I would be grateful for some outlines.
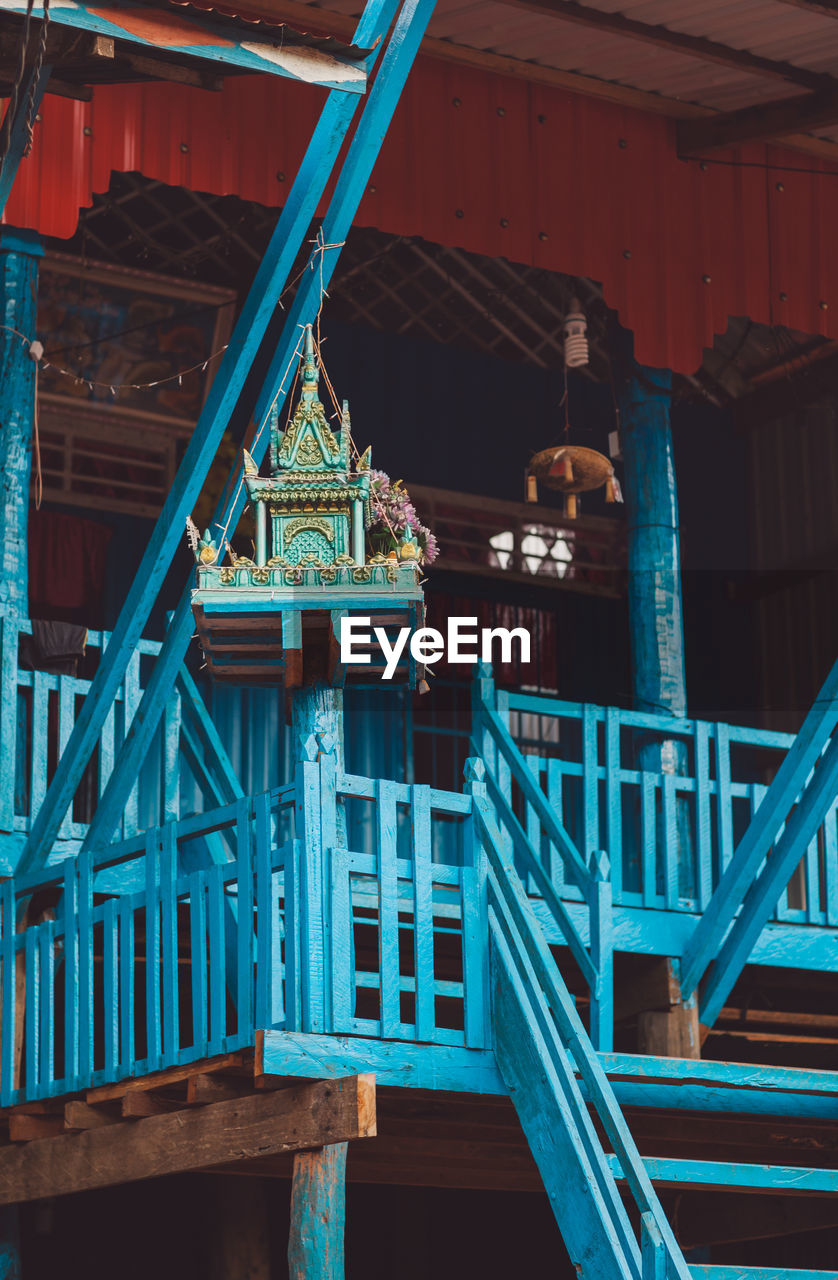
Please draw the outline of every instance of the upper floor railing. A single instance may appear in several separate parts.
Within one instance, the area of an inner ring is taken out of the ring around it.
[[[614,902],[623,906],[702,912],[793,739],[791,735],[713,722],[673,718],[526,694],[497,691],[485,680],[478,683],[474,723],[485,726],[487,712],[494,710],[521,751],[522,760],[585,861],[596,850],[607,850]],[[838,925],[838,799],[781,896],[774,918],[781,921],[830,926]],[[489,734],[478,728],[487,762],[499,761],[491,772],[517,812],[563,900],[580,900],[585,896],[522,790],[521,781],[498,754]]]
[[[21,638],[33,634],[30,621],[0,616],[0,751],[5,766],[0,770],[0,870],[11,873],[92,682],[76,675],[30,668],[21,661]],[[180,816],[185,809],[211,807],[232,799],[231,771],[213,755],[214,735],[202,697],[187,672],[182,671],[166,706],[162,720],[120,817],[116,839],[127,839],[148,828]],[[148,667],[161,648],[160,642],[142,639],[131,656],[127,671],[104,723],[91,762],[62,821],[52,859],[57,861],[79,850],[140,702]],[[86,633],[83,661],[88,667],[106,647],[111,633],[91,630]]]

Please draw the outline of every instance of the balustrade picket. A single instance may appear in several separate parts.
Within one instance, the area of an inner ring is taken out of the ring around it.
[[[397,871],[397,812],[395,783],[379,780],[376,787],[376,836],[378,861],[380,1009],[381,1038],[397,1038],[401,1021],[400,1007],[398,894]]]
[[[110,898],[103,905],[102,913],[103,923],[103,1005],[104,1075],[106,1082],[116,1079],[119,1060],[119,939],[118,935],[119,921],[117,900]]]
[[[353,913],[348,851],[341,847],[334,847],[330,853],[330,869],[331,893],[330,897],[331,993],[332,1030],[350,1032],[353,1024],[355,1000],[354,951],[352,943],[353,923]]]
[[[41,995],[38,971],[38,932],[36,926],[31,926],[24,932],[24,980],[25,1002],[24,1031],[24,1075],[27,1094],[34,1098],[38,1097],[39,1058],[38,1054],[40,1023],[39,1014]]]
[[[710,761],[710,725],[705,722],[696,722],[694,740],[694,763],[696,790],[695,815],[697,866],[696,886],[699,908],[703,911],[709,902],[713,891]]]
[[[431,878],[432,848],[430,788],[415,783],[411,788],[411,820],[413,863],[413,921],[414,943],[414,1019],[416,1040],[429,1042],[432,1038],[435,1021],[434,967],[433,944],[433,896]]]
[[[83,852],[78,857],[78,931],[79,951],[78,958],[79,986],[79,1049],[78,1058],[80,1079],[87,1082],[93,1070],[94,1052],[94,1005],[93,896],[92,858],[89,852]]]
[[[61,903],[64,943],[64,1073],[65,1086],[69,1092],[75,1089],[79,1074],[79,1040],[80,984],[79,980],[80,944],[78,929],[79,883],[79,865],[76,859],[70,859],[64,864],[63,895]]]
[[[718,862],[717,872],[719,879],[724,872],[733,855],[733,832],[730,759],[730,727],[722,723],[715,723],[715,747],[716,783]]]
[[[13,881],[7,880],[0,884],[0,902],[2,906],[2,1043],[0,1047],[0,1100],[5,1108],[11,1105],[16,1084],[15,1077],[16,974],[16,907]]]
[[[236,930],[237,956],[236,992],[237,1028],[239,1033],[249,1033],[253,1018],[252,1000],[253,994],[254,939],[253,932],[253,866],[252,805],[247,798],[237,803],[236,838],[237,864],[237,926]]]
[[[55,948],[56,926],[54,921],[45,921],[39,928],[38,978],[41,992],[39,1040],[39,1092],[43,1098],[50,1095],[55,1078],[55,1005],[54,1001],[55,981]]]
[[[274,972],[274,955],[279,969],[280,954],[275,949],[274,915],[279,913],[272,861],[269,797],[265,793],[253,799],[253,858],[255,881],[256,955],[255,1025],[264,1029],[272,1027],[276,1020],[273,1004]]]
[[[210,1033],[209,1051],[212,1056],[223,1052],[226,1029],[226,961],[225,950],[224,869],[222,865],[215,865],[207,870],[207,915],[209,947],[209,1025]]]
[[[160,1014],[160,913],[159,909],[160,891],[160,833],[158,829],[153,829],[147,833],[145,844],[145,955],[146,979],[145,983],[146,1005],[146,1068],[150,1072],[160,1069],[162,1062],[162,1034]]]
[[[160,832],[159,883],[161,929],[161,993],[162,1003],[161,1018],[162,1044],[161,1063],[166,1066],[174,1064],[177,1059],[179,1047],[179,978],[176,882],[177,860],[176,827],[168,823]]]
[[[132,898],[124,898],[119,904],[119,998],[120,1024],[120,1076],[125,1077],[133,1072],[135,1060],[135,932],[134,902]]]
[[[827,815],[823,828],[824,870],[824,891],[826,923],[833,926],[838,924],[838,803],[835,804]]]
[[[621,850],[623,845],[622,828],[622,803],[620,753],[620,737],[621,731],[619,710],[607,707],[605,721],[606,824],[606,844],[609,851]],[[623,860],[612,852],[611,857],[612,889],[615,899],[619,901],[623,885]]]
[[[193,1044],[201,1056],[206,1051],[208,1042],[207,976],[208,962],[206,895],[207,872],[198,871],[190,874],[187,878],[189,897],[190,925],[190,959],[192,1022],[192,1032]]]

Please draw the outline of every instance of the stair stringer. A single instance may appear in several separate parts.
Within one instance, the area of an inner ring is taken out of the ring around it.
[[[491,974],[495,1052],[500,1073],[507,1087],[539,1171],[568,1254],[580,1277],[601,1280],[641,1280],[640,1253],[615,1181],[606,1164],[603,1153],[566,1055],[556,1042],[548,1048],[541,1026],[551,1017],[541,993],[534,986],[527,992],[495,918],[491,922]]]

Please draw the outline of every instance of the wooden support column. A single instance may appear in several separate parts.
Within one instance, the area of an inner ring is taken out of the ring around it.
[[[657,1057],[699,1058],[701,1042],[696,1000],[683,1001],[681,994],[677,961],[666,958],[655,958],[649,977],[650,987],[641,998],[644,1007],[638,1012],[638,1052]]]
[[[40,238],[33,232],[4,228],[0,236],[0,295],[2,299],[2,328],[0,332],[0,420],[3,424],[0,439],[0,540],[2,547],[2,572],[0,576],[0,608],[7,617],[24,618],[28,616],[27,525],[35,406],[36,366],[29,353],[29,340],[35,337],[39,266],[43,248]]]
[[[686,717],[687,709],[680,565],[679,513],[670,416],[671,371],[639,367],[629,355],[630,335],[620,333],[621,368],[616,381],[621,420],[620,441],[623,460],[628,542],[628,596],[634,709],[659,716]],[[696,1009],[681,1000],[676,962],[662,960],[673,996],[665,1007],[649,1007],[638,1015],[639,1050],[664,1056],[700,1057]],[[687,750],[682,740],[637,739],[637,767],[659,775],[687,773]],[[685,897],[695,895],[695,879],[690,812],[682,799],[676,803],[677,892]],[[659,823],[658,843],[666,837]]]
[[[289,1244],[288,1251],[289,1280],[344,1280],[344,1249],[347,1143],[337,1143],[312,1151],[298,1153],[294,1156]]]

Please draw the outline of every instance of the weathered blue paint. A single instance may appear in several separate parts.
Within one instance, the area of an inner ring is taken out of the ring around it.
[[[712,1025],[751,955],[755,944],[791,875],[812,842],[827,815],[833,807],[838,790],[838,737],[833,737],[774,845],[772,855],[746,892],[740,911],[707,974],[700,998],[700,1019],[704,1025]]]
[[[722,1186],[732,1190],[832,1194],[838,1191],[838,1170],[810,1168],[798,1166],[789,1167],[654,1157],[643,1157],[643,1163],[649,1176],[655,1184],[692,1188],[711,1186]],[[619,1179],[623,1178],[617,1157],[609,1155],[608,1160],[615,1177]]]
[[[293,1165],[290,1227],[288,1253],[289,1280],[344,1280],[344,1244],[346,1197],[346,1167],[348,1143],[328,1145],[314,1151],[295,1153]]]
[[[816,1271],[805,1269],[776,1268],[769,1266],[759,1266],[743,1264],[728,1265],[718,1264],[691,1264],[689,1268],[693,1280],[834,1280],[838,1273],[834,1271]]]
[[[0,539],[2,543],[2,572],[0,576],[0,610],[9,618],[26,618],[28,614],[28,571],[26,538],[35,405],[36,366],[29,354],[30,341],[35,338],[39,263],[44,251],[40,237],[30,232],[5,227],[0,234],[0,298],[3,302],[0,334],[0,402],[3,406],[2,452],[0,456],[0,473],[2,496],[0,504]]]
[[[380,1041],[342,1035],[313,1035],[268,1029],[259,1039],[261,1071],[267,1075],[321,1079],[336,1078],[365,1071],[374,1072],[378,1085],[504,1096],[507,1090],[498,1070],[493,1051],[401,1041]]]
[[[678,507],[670,417],[671,372],[664,370],[631,367],[615,381],[620,409],[620,437],[623,457],[629,564],[628,592],[634,705],[637,710],[685,716],[686,700],[681,593]]]
[[[566,1243],[573,1258],[572,1240],[583,1259],[590,1248],[600,1255],[596,1266],[623,1276],[639,1275],[639,1251],[570,1063],[574,1060],[641,1213],[651,1213],[661,1234],[672,1276],[686,1276],[684,1262],[612,1093],[516,876],[504,872],[501,853],[487,846],[490,869],[490,920],[492,933],[493,1011],[496,1055],[543,1178]],[[564,1177],[569,1181],[582,1172],[583,1191],[564,1201]],[[570,1138],[571,1147],[556,1164],[565,1136]]]
[[[121,656],[99,671],[84,725],[74,734],[72,762],[59,767],[26,848],[24,868],[42,861],[54,837],[58,815],[66,809],[94,744],[95,733],[115,694],[125,653],[139,634],[216,449],[297,252],[328,181],[356,106],[353,98],[332,93],[325,106],[213,386],[132,591],[119,619],[113,647]],[[433,7],[433,0],[411,0],[402,9],[345,161],[322,230],[322,243],[335,247],[322,251],[322,270],[307,272],[296,294],[275,360],[253,414],[258,422],[265,422],[272,405],[281,408],[288,390],[283,381],[299,342],[299,325],[313,321],[319,307],[321,277],[325,288],[354,216]],[[95,817],[95,840],[107,841],[114,830],[127,793],[141,765],[190,642],[193,624],[188,587],[176,608],[164,645]],[[373,48],[367,65],[371,68],[398,6],[396,0],[369,0],[354,38],[360,46]],[[231,498],[218,510],[214,526],[233,529],[244,507],[243,486],[233,483]],[[252,442],[251,453],[258,466],[267,448],[267,432]]]
[[[693,991],[713,961],[713,970],[702,1003],[701,1017],[712,1023],[791,873],[833,807],[838,789],[838,741],[832,736],[838,721],[838,662],[826,680],[791,747],[762,799],[688,946],[683,965],[684,990]],[[774,855],[765,867],[763,863],[770,848],[776,844]]]

